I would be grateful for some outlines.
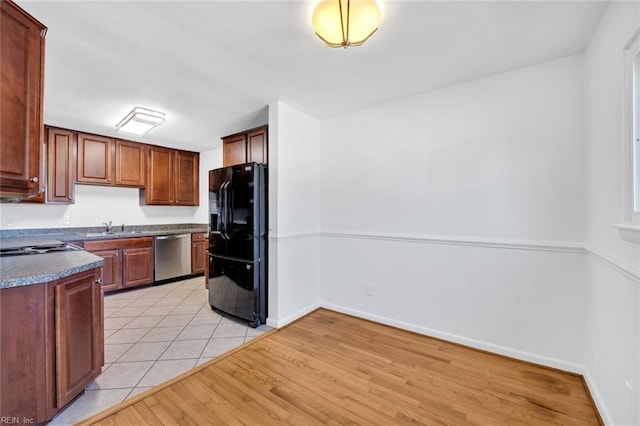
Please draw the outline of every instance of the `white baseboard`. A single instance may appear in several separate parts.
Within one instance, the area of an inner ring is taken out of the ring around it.
[[[320,303],[322,307],[387,325],[452,342],[478,349],[549,367],[555,368],[574,373],[583,374],[585,366],[575,363],[543,356],[502,346],[441,331],[408,323],[345,307],[328,303]]]
[[[315,303],[299,310],[292,314],[280,319],[267,318],[267,325],[274,328],[281,328],[286,325],[308,314],[316,309],[320,308],[320,303]]]
[[[614,425],[613,420],[607,409],[603,399],[593,379],[589,373],[586,367],[583,367],[582,375],[596,407],[605,425]]]

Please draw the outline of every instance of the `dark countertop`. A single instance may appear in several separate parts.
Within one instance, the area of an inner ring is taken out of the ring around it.
[[[0,257],[0,289],[42,283],[65,277],[80,272],[102,266],[104,262],[102,258],[85,251],[78,251],[56,252],[52,253],[4,257]],[[93,240],[100,240],[190,233],[207,232],[207,225],[197,224],[178,224],[170,225],[129,226],[125,228],[125,232],[103,233],[105,227],[75,228],[25,229],[19,230],[0,230],[0,247],[21,247],[31,245],[55,244],[61,242],[81,242]]]
[[[0,289],[44,283],[102,266],[104,262],[102,258],[82,250],[75,251],[57,252],[19,256],[0,257]],[[2,247],[19,247],[29,245],[47,245],[61,242],[54,239],[47,238],[28,237],[30,238],[19,238],[1,239]]]
[[[0,230],[0,241],[7,238],[21,238],[34,237],[43,238],[48,237],[67,242],[122,238],[128,238],[145,236],[168,235],[186,233],[208,232],[207,224],[168,224],[166,225],[130,225],[125,227],[125,231],[121,233],[121,225],[114,225],[113,227],[118,232],[109,233],[105,233],[105,227],[58,228],[34,229],[8,229]]]

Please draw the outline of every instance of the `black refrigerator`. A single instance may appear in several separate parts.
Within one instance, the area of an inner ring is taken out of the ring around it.
[[[267,314],[267,214],[266,165],[248,163],[221,168],[209,171],[209,225],[210,229],[209,242],[209,302],[212,308],[246,320],[253,328],[265,323]]]

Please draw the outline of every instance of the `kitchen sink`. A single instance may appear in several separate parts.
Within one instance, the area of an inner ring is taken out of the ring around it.
[[[79,234],[87,237],[106,236],[115,235],[113,236],[122,235],[132,235],[141,233],[141,231],[118,231],[108,232],[102,231],[104,232],[97,232],[79,233]]]

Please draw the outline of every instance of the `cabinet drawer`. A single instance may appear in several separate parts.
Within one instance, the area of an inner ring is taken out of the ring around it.
[[[203,241],[207,239],[207,233],[203,233],[192,233],[191,236],[191,241],[194,242],[199,241]]]
[[[153,247],[153,237],[138,237],[136,238],[128,238],[118,239],[102,240],[88,241],[84,242],[84,249],[88,251],[99,250],[110,250],[122,248],[132,248]]]

